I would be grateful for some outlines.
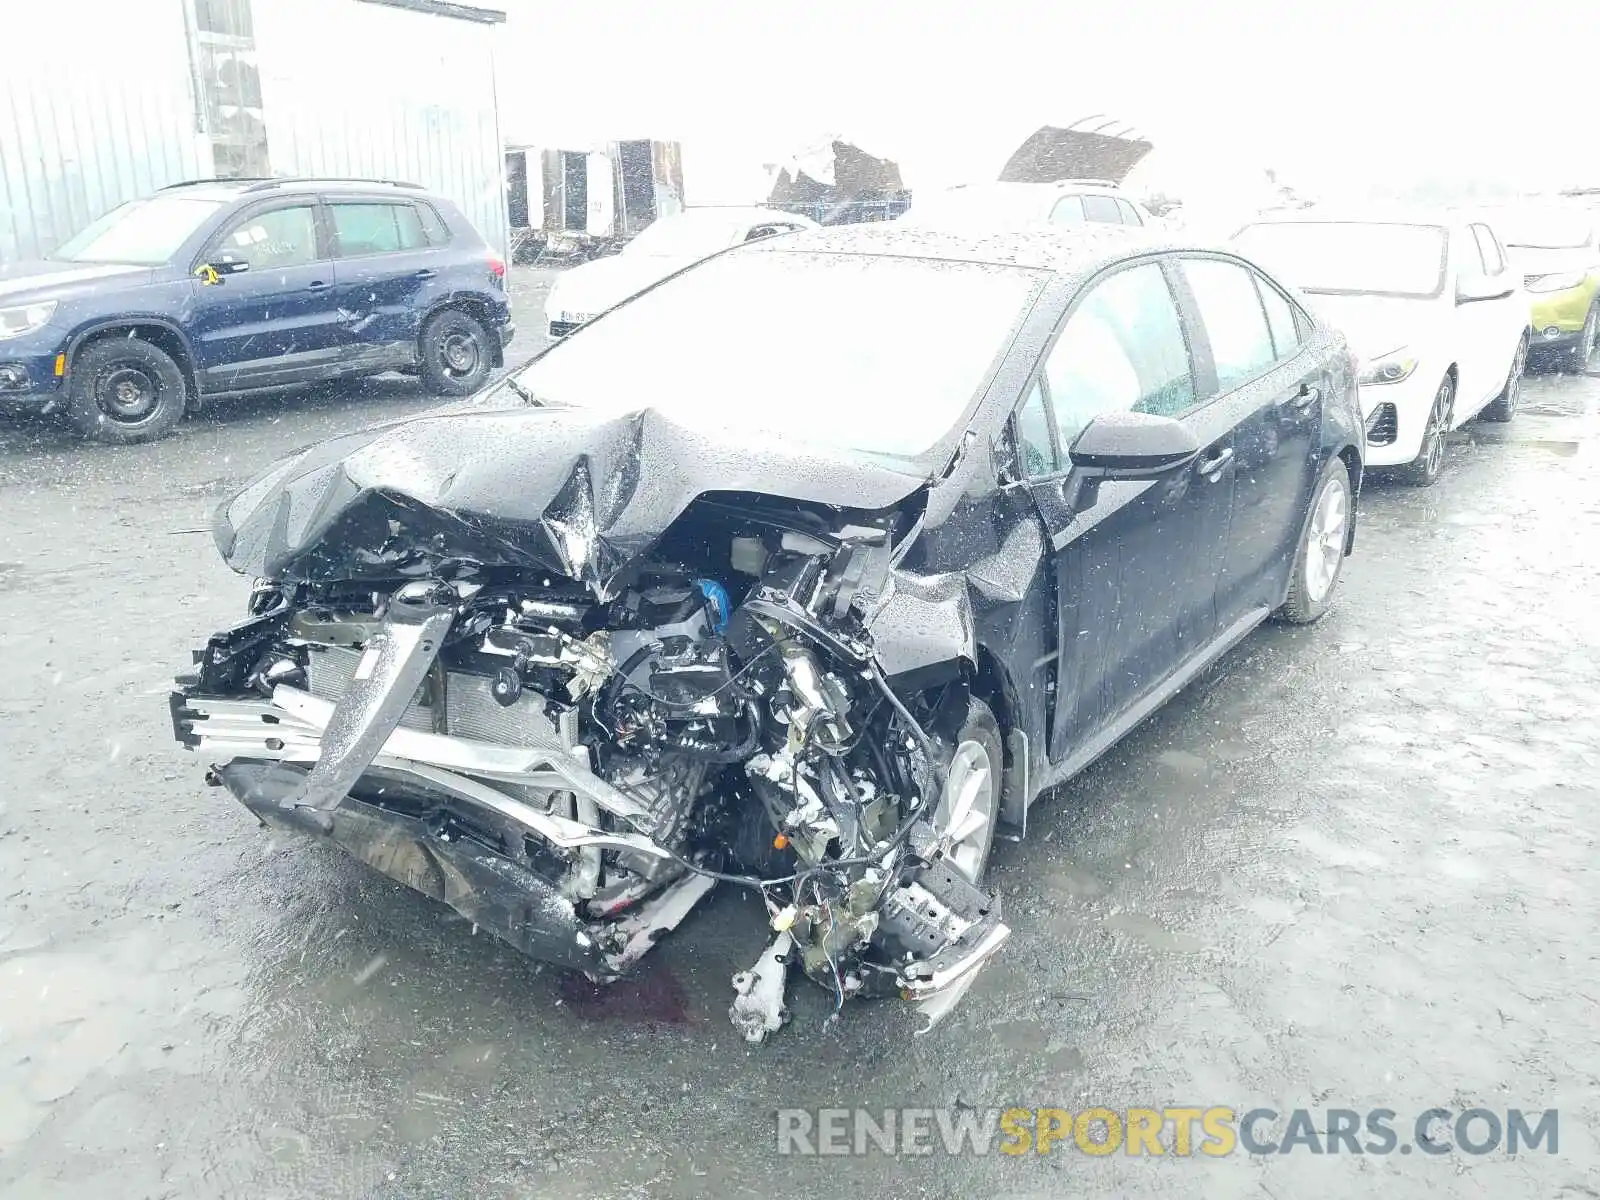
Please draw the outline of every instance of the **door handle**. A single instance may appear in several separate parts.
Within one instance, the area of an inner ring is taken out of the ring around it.
[[[1210,457],[1202,458],[1197,465],[1198,472],[1210,482],[1217,482],[1226,466],[1233,460],[1235,451],[1231,446],[1218,448]]]
[[[425,280],[436,278],[437,274],[437,270],[430,268],[426,268],[415,271],[414,278]]]
[[[1318,386],[1310,384],[1303,384],[1298,392],[1286,401],[1284,406],[1295,410],[1307,409],[1321,398],[1321,390]]]
[[[319,291],[327,289],[330,285],[325,281],[318,280],[308,284],[306,290],[311,291]]]

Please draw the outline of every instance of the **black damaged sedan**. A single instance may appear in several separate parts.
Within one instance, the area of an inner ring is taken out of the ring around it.
[[[606,981],[626,970],[719,882],[759,889],[771,914],[772,942],[734,981],[733,1022],[753,1041],[780,1027],[790,964],[844,999],[897,994],[940,1018],[1007,938],[999,901],[981,887],[997,824],[1023,829],[1032,800],[1080,770],[1267,617],[1313,622],[1328,608],[1351,545],[1362,466],[1352,358],[1343,342],[1257,266],[1223,252],[1158,245],[1132,229],[965,238],[879,226],[821,231],[739,247],[671,278],[600,317],[485,394],[451,408],[332,440],[281,461],[218,510],[217,541],[230,566],[255,578],[247,620],[211,637],[171,700],[176,734],[261,819],[326,839],[536,956]]]

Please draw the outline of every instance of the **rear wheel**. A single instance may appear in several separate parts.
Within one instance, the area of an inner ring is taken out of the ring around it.
[[[153,440],[168,435],[184,415],[188,393],[184,375],[173,358],[156,345],[135,337],[110,336],[84,346],[73,359],[66,416],[81,435],[107,444],[133,444]]]
[[[1278,614],[1285,621],[1296,624],[1308,624],[1320,618],[1329,608],[1341,573],[1354,512],[1353,496],[1348,469],[1342,459],[1334,458],[1324,469],[1313,494],[1312,506],[1295,558],[1288,597]]]
[[[1441,475],[1445,458],[1446,444],[1453,409],[1454,385],[1452,378],[1447,375],[1441,383],[1429,413],[1418,457],[1400,470],[1400,478],[1414,486],[1432,486]]]
[[[946,769],[946,784],[932,822],[940,835],[949,839],[946,858],[952,868],[971,882],[978,883],[984,874],[992,847],[1004,779],[1004,762],[1001,735],[993,714],[984,702],[973,697]]]
[[[1520,400],[1520,392],[1523,373],[1526,365],[1529,343],[1526,334],[1519,342],[1508,379],[1503,389],[1493,402],[1485,408],[1482,415],[1485,420],[1495,422],[1508,422],[1515,416]]]
[[[422,332],[420,340],[420,373],[427,389],[435,395],[454,396],[467,395],[481,386],[491,371],[493,362],[488,331],[476,319],[459,310],[445,310],[430,318]]]

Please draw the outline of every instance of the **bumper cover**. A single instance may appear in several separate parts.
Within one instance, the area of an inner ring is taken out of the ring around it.
[[[15,347],[0,341],[0,413],[29,413],[45,411],[53,407],[63,394],[63,380],[55,375],[56,354],[22,353]]]
[[[1372,424],[1382,440],[1366,439],[1363,457],[1366,467],[1384,467],[1404,465],[1415,460],[1421,451],[1423,438],[1440,379],[1419,365],[1410,377],[1398,383],[1361,386],[1359,395],[1364,424]],[[1393,409],[1392,417],[1379,411],[1384,405]]]
[[[471,841],[450,837],[445,826],[348,800],[324,817],[305,807],[286,806],[285,801],[306,785],[307,771],[290,763],[238,761],[219,768],[216,774],[231,793],[266,824],[332,842],[357,859],[407,887],[442,902],[527,955],[600,978],[612,974],[597,939],[578,916],[572,903],[539,876]]]

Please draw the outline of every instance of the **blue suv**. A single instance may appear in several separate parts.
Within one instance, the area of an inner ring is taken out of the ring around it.
[[[233,179],[184,182],[121,205],[63,244],[46,261],[0,264],[0,411],[62,413],[85,436],[114,444],[146,441],[168,434],[181,418],[213,397],[391,371],[418,374],[431,392],[450,397],[474,391],[499,364],[513,332],[505,291],[505,265],[453,204],[414,185],[379,181],[304,179]]]

